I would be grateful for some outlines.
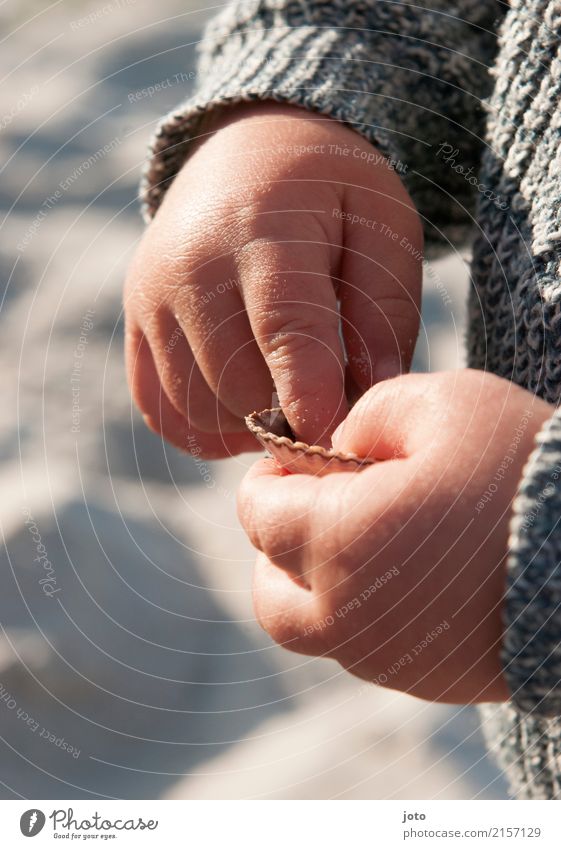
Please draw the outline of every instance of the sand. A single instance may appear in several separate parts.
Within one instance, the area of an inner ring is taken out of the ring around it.
[[[135,192],[147,143],[157,118],[188,93],[194,76],[193,46],[205,16],[187,2],[63,4],[47,12],[42,5],[11,0],[0,9],[5,32],[20,27],[2,46],[2,72],[10,74],[0,90],[2,232],[0,266],[3,293],[0,342],[5,386],[0,409],[0,511],[5,548],[1,561],[0,624],[0,795],[4,798],[504,798],[506,784],[484,752],[474,710],[431,705],[356,682],[331,662],[294,656],[273,645],[254,620],[251,607],[252,550],[237,522],[234,493],[252,455],[209,465],[207,471],[148,432],[129,400],[122,359],[121,287],[126,264],[142,231]],[[461,365],[466,271],[458,258],[439,261],[427,284],[416,368],[431,369]]]

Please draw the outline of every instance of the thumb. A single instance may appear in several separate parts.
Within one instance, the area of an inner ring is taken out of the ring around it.
[[[379,460],[397,459],[409,456],[415,451],[422,438],[420,427],[426,405],[426,375],[409,374],[381,382],[370,389],[362,396],[333,434],[332,440],[333,448],[343,453],[354,453],[361,457]]]

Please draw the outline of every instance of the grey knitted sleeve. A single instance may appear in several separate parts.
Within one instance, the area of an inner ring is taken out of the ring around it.
[[[169,184],[188,156],[190,143],[204,132],[203,116],[212,110],[243,101],[271,100],[300,106],[346,123],[403,166],[399,170],[426,224],[427,238],[441,240],[443,230],[454,238],[469,221],[476,191],[474,185],[480,157],[484,112],[481,103],[490,91],[489,67],[495,53],[495,28],[507,5],[493,0],[417,0],[413,3],[376,0],[240,0],[233,2],[208,25],[201,44],[197,88],[193,97],[164,119],[153,140],[142,188],[143,210],[147,221],[154,215]]]
[[[508,587],[505,603],[505,627],[502,655],[502,663],[513,701],[521,711],[539,716],[561,716],[561,414],[559,410],[547,423],[538,436],[537,447],[529,459],[514,506],[508,567]]]

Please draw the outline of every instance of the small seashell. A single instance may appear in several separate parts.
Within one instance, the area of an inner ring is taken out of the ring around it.
[[[292,473],[302,473],[322,476],[329,473],[356,471],[373,464],[374,460],[361,458],[354,454],[346,454],[296,440],[281,408],[279,407],[259,412],[254,412],[244,419],[249,430],[285,471]]]

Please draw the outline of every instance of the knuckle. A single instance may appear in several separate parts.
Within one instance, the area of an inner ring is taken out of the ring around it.
[[[306,317],[288,314],[286,304],[273,307],[265,308],[260,311],[258,322],[260,341],[280,361],[286,358],[306,352],[318,342],[318,323]]]
[[[390,296],[380,297],[376,298],[375,303],[375,312],[379,314],[380,319],[387,320],[393,320],[397,319],[418,322],[420,319],[419,309],[413,297],[409,292],[399,290]]]

